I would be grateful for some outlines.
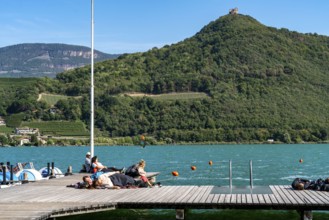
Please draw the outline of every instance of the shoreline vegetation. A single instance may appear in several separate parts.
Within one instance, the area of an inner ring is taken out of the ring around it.
[[[1,145],[1,139],[0,142],[0,147],[25,147],[23,146],[40,147],[65,146],[90,146],[90,142],[89,138],[85,137],[74,138],[72,137],[53,137],[48,139],[46,142],[42,143],[40,142],[30,143],[19,145],[9,144]],[[241,145],[264,144],[268,145],[287,144],[283,142],[278,141],[268,142],[269,141],[263,142],[254,141],[242,142],[195,142],[191,141],[187,142],[172,142],[168,143],[164,141],[154,141],[148,142],[146,138],[146,146],[149,145],[153,146],[174,145],[178,146],[193,145]],[[135,137],[135,141],[131,141],[125,142],[126,138],[106,138],[108,141],[104,141],[105,138],[101,138],[103,141],[97,141],[99,138],[95,138],[95,146],[109,147],[116,146],[143,146]],[[322,141],[320,142],[311,142],[293,143],[289,144],[329,144],[329,141]]]

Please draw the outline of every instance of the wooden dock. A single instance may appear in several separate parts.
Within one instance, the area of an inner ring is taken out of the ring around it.
[[[290,186],[280,185],[270,186],[269,193],[218,193],[217,186],[163,186],[160,188],[149,188],[127,189],[114,190],[102,189],[92,190],[71,188],[65,186],[82,180],[82,174],[75,174],[67,177],[36,182],[0,189],[0,219],[46,219],[55,217],[80,214],[101,211],[124,208],[145,209],[176,209],[178,214],[186,209],[266,209],[289,210],[297,210],[301,212],[315,210],[329,210],[329,192],[315,191],[308,190],[300,191],[293,190]]]

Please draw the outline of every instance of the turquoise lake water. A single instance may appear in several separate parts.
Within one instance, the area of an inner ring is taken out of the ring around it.
[[[216,185],[220,186],[229,185],[229,160],[232,160],[232,181],[233,185],[240,186],[249,185],[249,161],[252,160],[253,168],[253,184],[261,186],[272,184],[290,184],[294,178],[299,177],[310,179],[324,178],[329,177],[329,163],[327,163],[328,158],[329,144],[275,145],[267,144],[269,145],[211,145],[147,146],[145,149],[137,146],[96,146],[94,152],[99,157],[99,161],[108,166],[114,166],[119,168],[126,167],[143,159],[146,161],[146,171],[156,171],[161,172],[157,179],[164,185]],[[13,164],[17,162],[33,162],[36,169],[40,169],[46,166],[48,162],[54,162],[56,167],[60,168],[64,174],[69,166],[72,166],[74,172],[78,172],[84,161],[84,156],[87,151],[91,151],[89,147],[10,147],[8,148],[0,148],[0,161],[5,162],[9,161]],[[172,176],[171,171],[179,171],[179,177]],[[191,165],[196,166],[197,170],[191,171]],[[212,166],[207,163],[210,161],[214,162]],[[302,164],[299,159],[303,160]]]

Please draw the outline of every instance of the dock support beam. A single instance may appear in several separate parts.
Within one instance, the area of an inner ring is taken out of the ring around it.
[[[183,209],[176,209],[176,220],[184,220],[185,218],[185,210]]]
[[[312,210],[301,210],[297,212],[300,214],[300,219],[303,220],[311,220],[313,219],[313,215]]]

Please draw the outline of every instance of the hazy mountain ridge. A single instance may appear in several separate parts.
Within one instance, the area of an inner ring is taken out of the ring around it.
[[[89,47],[63,44],[50,44],[32,43],[30,44],[19,44],[0,48],[0,77],[40,77],[44,76],[53,77],[58,73],[71,69],[84,66],[90,64],[91,51]],[[118,57],[118,55],[114,55],[108,54],[95,50],[94,54],[95,62],[103,61],[108,59],[112,59]]]

